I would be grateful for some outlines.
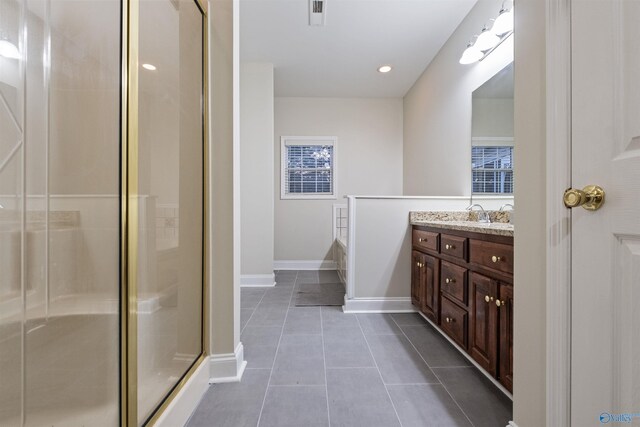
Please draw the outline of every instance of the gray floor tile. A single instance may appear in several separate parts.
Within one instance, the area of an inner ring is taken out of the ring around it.
[[[321,334],[321,322],[320,307],[305,307],[303,308],[290,308],[286,319],[283,332],[285,335],[300,334]]]
[[[243,331],[240,339],[244,346],[277,346],[282,332],[282,327],[247,326]]]
[[[241,309],[241,313],[240,317],[241,321],[241,327],[240,325],[241,330],[245,327],[253,313],[254,309]]]
[[[396,323],[396,324],[400,326],[408,325],[415,326],[424,325],[428,322],[417,313],[394,313],[390,315]]]
[[[394,334],[402,334],[402,332],[393,320],[389,314],[357,314],[357,317],[365,335]]]
[[[384,385],[381,380],[378,371],[374,368],[355,368],[351,369],[327,369],[327,386],[329,401],[329,410],[331,422],[331,426],[358,427],[391,427],[400,425]]]
[[[486,427],[505,426],[512,418],[512,402],[473,366],[463,368],[434,368],[435,373],[458,404],[476,427]]]
[[[346,328],[356,328],[360,331],[360,327],[357,318],[355,314],[347,314],[342,311],[342,307],[335,307],[321,307],[322,321],[322,325],[325,332],[335,330],[342,330]]]
[[[290,301],[282,299],[283,300],[267,301],[261,301],[259,305],[255,308],[279,308],[286,311],[289,308],[290,304],[289,306]]]
[[[186,427],[209,427],[213,426],[220,427],[255,427],[258,421],[270,374],[270,370],[257,370],[246,370],[240,383],[218,384],[211,386],[188,422]]]
[[[402,384],[435,383],[439,382],[433,373],[410,343],[404,336],[394,335],[372,335],[367,338],[372,354],[379,369],[385,384]]]
[[[339,276],[336,271],[331,271],[299,271],[297,278],[297,284],[308,283],[336,283],[340,282]]]
[[[240,305],[241,309],[255,309],[263,297],[261,296],[251,295],[253,296],[242,297],[241,295],[241,300]]]
[[[324,348],[327,368],[370,367],[375,367],[374,361],[369,350],[367,343],[360,329],[352,328],[347,328],[341,330],[335,329],[325,330],[324,337]]]
[[[268,290],[262,298],[262,302],[289,302],[291,298],[292,294],[292,289],[288,288],[274,288]]]
[[[472,366],[471,364],[458,350],[430,325],[424,325],[422,326],[402,326],[401,329],[406,335],[430,367]]]
[[[320,427],[324,427],[328,426],[328,418],[326,394],[326,388],[323,386],[272,386],[268,389],[259,425],[261,427]]]
[[[324,284],[316,283],[302,283],[296,285],[296,291],[300,292],[309,293],[332,292],[339,292],[344,293],[345,289],[344,285],[340,283],[322,283]]]
[[[322,335],[284,335],[280,342],[271,380],[271,385],[326,385],[325,379],[324,362],[322,346]]]
[[[287,312],[287,306],[262,306],[257,308],[246,326],[283,326]]]
[[[387,387],[403,427],[444,427],[471,426],[470,422],[442,385],[438,384],[421,384],[419,385],[395,385]]]
[[[267,289],[268,288],[250,287],[241,287],[241,298],[262,297],[265,293]]]
[[[277,345],[265,345],[261,346],[257,345],[244,345],[244,356],[247,363],[247,369],[271,369],[273,365],[277,349]]]

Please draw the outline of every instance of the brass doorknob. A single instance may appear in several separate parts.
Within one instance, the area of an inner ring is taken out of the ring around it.
[[[564,193],[563,199],[565,207],[570,208],[581,206],[587,210],[594,211],[600,208],[604,204],[605,198],[605,192],[601,187],[594,185],[589,185],[580,190],[571,188],[567,189]]]

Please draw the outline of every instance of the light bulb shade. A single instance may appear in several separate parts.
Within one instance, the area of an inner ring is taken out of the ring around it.
[[[485,51],[489,50],[493,48],[500,42],[500,38],[491,31],[485,29],[478,37],[474,45],[477,49],[481,51]]]
[[[467,47],[460,58],[459,63],[465,65],[473,63],[479,61],[483,57],[483,53],[473,45]]]
[[[21,57],[20,53],[18,49],[14,44],[7,40],[0,40],[0,56],[12,59],[18,59]]]
[[[501,36],[509,32],[513,31],[514,27],[514,22],[513,7],[510,11],[506,11],[501,13],[496,19],[493,26],[491,31],[497,36]]]

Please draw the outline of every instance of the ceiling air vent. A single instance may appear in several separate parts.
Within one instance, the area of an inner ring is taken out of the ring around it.
[[[325,26],[326,8],[326,0],[309,0],[309,26]]]

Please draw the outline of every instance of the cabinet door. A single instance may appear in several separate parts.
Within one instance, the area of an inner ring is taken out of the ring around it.
[[[423,273],[424,298],[422,308],[423,314],[438,324],[439,320],[439,271],[440,263],[439,259],[433,257],[428,255],[423,255],[424,264]]]
[[[500,305],[498,309],[499,313],[499,320],[500,328],[499,341],[500,349],[499,356],[498,379],[509,391],[512,391],[513,383],[513,287],[502,284],[500,284],[499,289]]]
[[[412,255],[412,263],[411,286],[411,296],[412,304],[421,310],[423,305],[424,295],[424,291],[423,266],[424,262],[422,253],[413,250]]]
[[[486,370],[493,376],[496,376],[498,322],[497,315],[498,308],[495,303],[496,292],[497,284],[492,279],[476,273],[472,273],[470,279],[471,291],[469,345],[471,356]]]

